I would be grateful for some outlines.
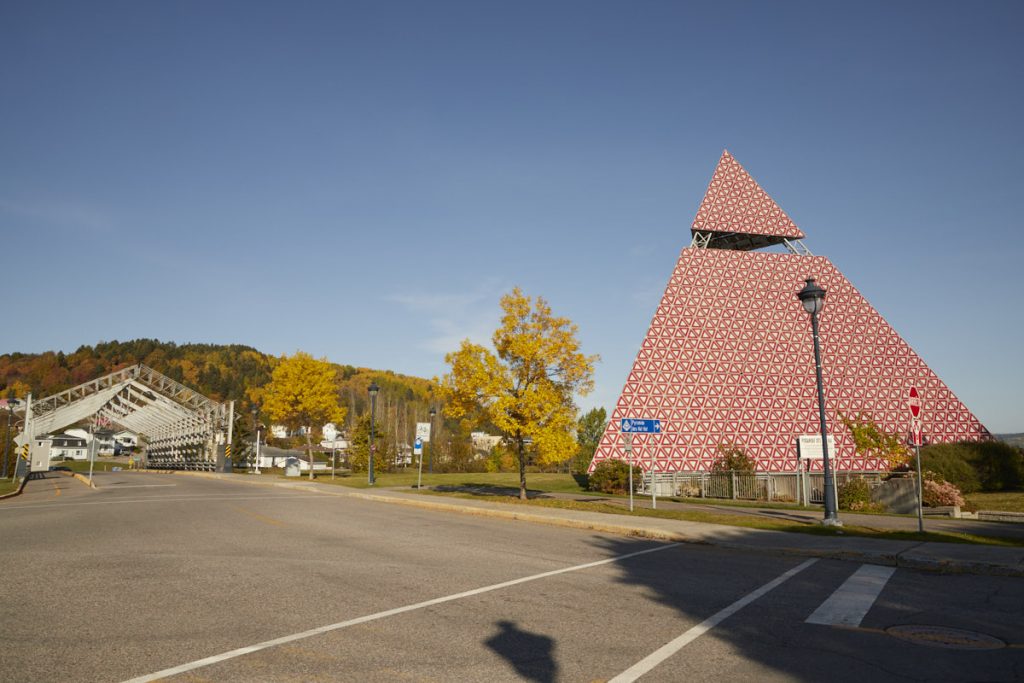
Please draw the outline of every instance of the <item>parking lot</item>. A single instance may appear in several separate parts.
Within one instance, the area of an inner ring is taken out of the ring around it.
[[[123,472],[96,474],[97,490],[64,476],[30,482],[25,495],[0,502],[0,576],[7,596],[0,606],[5,642],[0,658],[4,681],[210,680],[215,681],[469,681],[492,680],[585,681],[641,678],[648,681],[703,680],[1020,680],[1024,667],[1024,581],[1014,578],[938,575],[824,559],[818,560],[648,540],[526,523],[420,510],[298,489],[228,483],[187,476]]]

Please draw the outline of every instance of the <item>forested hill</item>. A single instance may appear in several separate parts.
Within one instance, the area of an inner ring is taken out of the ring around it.
[[[142,363],[218,401],[234,400],[242,402],[237,408],[246,410],[271,378],[271,374],[279,359],[243,345],[179,344],[150,339],[139,339],[125,342],[112,341],[81,347],[71,354],[48,352],[37,354],[16,353],[0,355],[0,398],[13,388],[16,396],[23,397],[29,390],[37,397],[44,397],[99,377],[124,367]],[[374,379],[381,388],[380,401],[395,404],[425,406],[429,399],[429,381],[421,378],[336,364],[338,387],[342,405],[350,409],[350,414],[361,414],[365,409],[366,389]]]

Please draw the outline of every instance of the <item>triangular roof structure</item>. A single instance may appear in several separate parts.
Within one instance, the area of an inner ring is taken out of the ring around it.
[[[837,471],[881,471],[887,463],[858,454],[842,418],[871,420],[888,433],[907,433],[909,417],[906,402],[910,386],[916,386],[922,397],[923,434],[932,442],[988,439],[992,435],[827,258],[807,254],[754,252],[739,244],[735,248],[692,246],[683,248],[590,467],[608,458],[626,459],[619,426],[622,418],[656,418],[662,420],[662,434],[634,434],[634,456],[644,468],[659,471],[707,471],[719,457],[719,445],[736,445],[757,461],[759,470],[783,472],[797,469],[796,442],[798,436],[819,433],[814,357],[810,321],[796,296],[808,276],[827,289],[826,305],[820,316],[821,338],[827,420],[836,443],[833,463]],[[756,215],[736,228],[758,230],[767,223]]]
[[[168,467],[188,463],[213,461],[215,442],[230,430],[231,406],[214,401],[143,364],[139,364],[115,371],[107,375],[45,398],[27,402],[26,425],[15,441],[21,445],[40,435],[51,433],[89,419],[119,426],[136,434],[145,436],[149,443],[147,451],[151,465],[159,465],[162,458],[168,460]]]
[[[747,250],[765,247],[791,240],[803,239],[805,235],[788,216],[726,149],[722,154],[693,222],[691,229],[693,233],[709,233],[710,241],[705,245],[710,248],[742,249]]]

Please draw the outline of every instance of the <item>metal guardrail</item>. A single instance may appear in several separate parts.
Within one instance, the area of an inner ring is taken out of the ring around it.
[[[740,500],[790,502],[813,504],[823,504],[824,477],[822,473],[755,473],[730,471],[724,472],[683,473],[654,473],[644,473],[639,483],[638,493],[650,495],[653,483],[656,495]],[[878,473],[835,473],[836,487],[850,479],[863,477],[873,484],[881,481]]]

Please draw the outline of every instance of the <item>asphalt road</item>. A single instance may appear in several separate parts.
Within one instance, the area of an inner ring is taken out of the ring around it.
[[[249,486],[177,475],[98,473],[98,491],[65,477],[30,482],[24,495],[0,502],[0,679],[7,681],[124,681],[153,674],[175,681],[593,681],[640,677],[642,681],[727,680],[875,681],[888,680],[1024,680],[1024,581],[1012,578],[940,575],[829,560],[808,560],[693,545],[676,545],[526,523],[429,511],[276,487]],[[913,641],[896,637],[892,629],[920,626]],[[983,634],[997,639],[993,649],[952,649],[979,645]]]

